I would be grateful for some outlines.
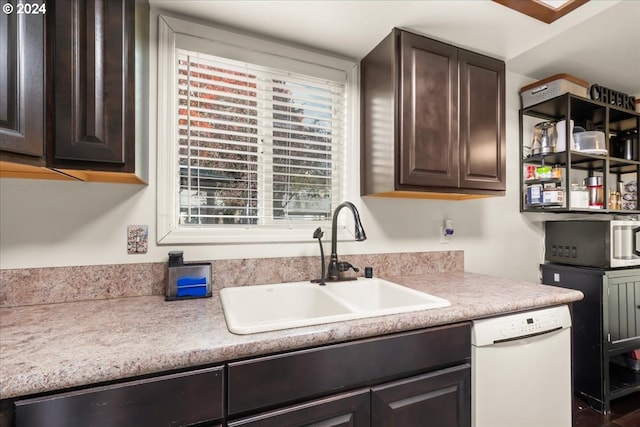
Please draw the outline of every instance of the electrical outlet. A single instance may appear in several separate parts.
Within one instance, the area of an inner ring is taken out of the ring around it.
[[[453,226],[453,221],[449,219],[445,219],[444,224],[440,226],[440,243],[443,244],[448,244],[452,239],[454,231]]]
[[[128,254],[146,254],[148,251],[148,225],[129,225],[127,228],[127,248]]]
[[[450,241],[445,234],[445,230],[443,225],[440,225],[439,228],[439,233],[440,239],[439,243],[442,244],[449,244],[450,242]]]

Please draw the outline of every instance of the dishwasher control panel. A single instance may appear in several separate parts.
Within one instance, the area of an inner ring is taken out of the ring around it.
[[[522,338],[555,330],[571,326],[571,320],[567,306],[561,306],[533,311],[474,321],[472,332],[472,343],[475,345],[488,345],[507,340]]]
[[[510,338],[528,335],[551,330],[556,329],[561,326],[556,315],[552,313],[544,314],[540,314],[536,312],[532,312],[528,317],[518,317],[511,320],[500,325],[499,334],[502,338]]]

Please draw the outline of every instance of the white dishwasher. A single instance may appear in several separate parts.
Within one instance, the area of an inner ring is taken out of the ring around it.
[[[474,321],[472,328],[472,427],[572,427],[571,346],[571,319],[567,305]]]

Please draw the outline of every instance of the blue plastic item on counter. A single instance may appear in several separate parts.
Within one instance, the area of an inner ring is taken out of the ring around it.
[[[182,277],[178,278],[176,283],[177,283],[178,288],[183,287],[181,286],[200,285],[206,285],[207,283],[207,278],[205,277]]]
[[[177,292],[176,296],[179,297],[192,296],[190,297],[205,296],[207,293],[207,281],[206,277],[181,277],[177,279]]]
[[[206,284],[204,285],[195,285],[178,287],[177,292],[177,297],[184,297],[188,296],[195,297],[202,297],[207,295],[207,288]]]

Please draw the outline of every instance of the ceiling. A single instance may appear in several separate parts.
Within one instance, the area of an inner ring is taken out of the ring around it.
[[[640,0],[592,0],[551,24],[544,23],[489,0],[424,0],[420,1],[340,0],[317,1],[313,0],[212,0],[188,1],[150,0],[152,6],[215,23],[219,25],[322,50],[359,60],[364,56],[396,26],[506,61],[507,70],[537,80],[556,74],[565,73],[628,94],[640,96]]]

